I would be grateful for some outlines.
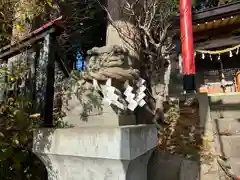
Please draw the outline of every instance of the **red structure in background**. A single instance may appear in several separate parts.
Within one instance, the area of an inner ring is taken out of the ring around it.
[[[182,51],[183,67],[183,71],[185,75],[194,75],[195,73],[195,69],[194,50],[193,40],[192,23],[192,9],[191,0],[180,0],[180,27],[181,33]]]

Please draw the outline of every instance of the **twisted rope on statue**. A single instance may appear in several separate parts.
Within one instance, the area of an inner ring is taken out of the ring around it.
[[[114,45],[116,46],[107,46],[99,48],[94,48],[88,51],[87,53],[90,57],[89,63],[87,67],[87,71],[81,73],[81,77],[86,80],[91,80],[95,79],[96,80],[103,81],[109,79],[109,78],[114,79],[120,81],[133,80],[139,77],[140,72],[136,69],[134,69],[129,65],[129,61],[133,61],[131,60],[135,57],[131,57],[127,49]]]
[[[98,71],[93,71],[85,72],[81,73],[82,78],[86,80],[92,80],[94,79],[100,81],[104,81],[110,78],[113,79],[119,80],[120,81],[133,80],[139,77],[139,70],[130,68],[131,69],[126,69],[119,67],[112,67],[110,68],[105,68]]]

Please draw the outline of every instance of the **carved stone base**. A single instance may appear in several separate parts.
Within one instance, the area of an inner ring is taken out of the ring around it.
[[[34,136],[33,152],[42,159],[48,171],[48,180],[117,180],[147,180],[147,166],[149,158],[157,143],[157,131],[154,125],[132,125],[134,126],[110,127],[88,127],[80,128],[58,129],[55,130],[51,129],[42,129],[35,131]]]
[[[126,114],[120,115],[115,112],[111,106],[107,105],[101,103],[102,100],[96,95],[98,93],[89,93],[91,98],[95,96],[97,98],[91,99],[89,99],[88,96],[80,97],[83,99],[84,97],[86,102],[85,106],[90,108],[87,112],[84,112],[86,108],[84,108],[84,103],[81,103],[75,95],[72,95],[72,96],[68,103],[68,109],[70,110],[63,110],[66,112],[66,116],[63,119],[64,123],[66,123],[75,127],[90,126],[116,126],[131,125],[135,125],[136,123],[136,119],[133,113]],[[98,102],[96,106],[96,101]],[[81,116],[84,114],[86,116]]]

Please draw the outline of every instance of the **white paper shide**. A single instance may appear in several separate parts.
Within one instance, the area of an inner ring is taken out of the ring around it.
[[[133,93],[134,89],[132,86],[128,85],[128,86],[124,92],[126,102],[128,103],[128,107],[127,108],[132,111],[134,111],[137,107],[138,106],[143,107],[146,103],[144,99],[144,97],[147,95],[144,93],[146,89],[146,86],[144,85],[145,81],[144,79],[140,78],[136,85],[138,89],[135,92],[137,93]],[[119,97],[120,96],[116,94],[116,92],[120,92],[120,90],[118,90],[114,87],[111,84],[112,79],[108,79],[106,83],[101,90],[96,80],[93,80],[93,85],[95,89],[100,90],[102,91],[104,98],[103,97],[103,102],[109,105],[113,104],[114,105],[123,110],[124,110],[124,105],[120,102],[118,101]]]

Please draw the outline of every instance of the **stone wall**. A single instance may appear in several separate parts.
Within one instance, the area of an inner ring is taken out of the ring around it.
[[[198,180],[199,174],[199,166],[198,162],[188,160],[180,156],[167,154],[162,152],[157,151],[153,153],[148,165],[148,180]]]

